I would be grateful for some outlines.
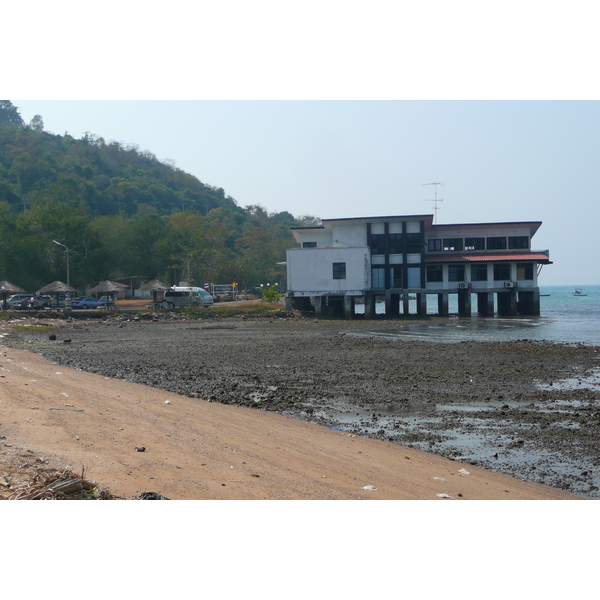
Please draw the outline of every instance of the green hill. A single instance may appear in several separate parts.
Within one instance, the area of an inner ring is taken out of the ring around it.
[[[8,280],[31,292],[56,279],[66,281],[66,250],[53,239],[69,248],[70,284],[81,290],[102,280],[135,276],[147,280],[157,278],[171,284],[185,279],[201,286],[206,282],[238,282],[242,288],[252,288],[263,283],[282,283],[286,271],[276,264],[285,260],[285,249],[294,245],[289,227],[319,220],[312,217],[294,217],[289,212],[269,213],[260,206],[241,207],[221,188],[206,184],[172,165],[161,162],[152,154],[135,146],[106,141],[97,135],[87,134],[81,139],[47,133],[43,129],[43,118],[38,115],[28,124],[23,123],[17,108],[8,101],[0,101],[0,280]]]

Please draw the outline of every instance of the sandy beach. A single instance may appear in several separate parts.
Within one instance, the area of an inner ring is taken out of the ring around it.
[[[0,348],[0,476],[11,478],[26,477],[40,469],[86,468],[86,476],[119,497],[132,499],[144,492],[155,492],[173,500],[277,499],[432,500],[472,500],[577,499],[576,495],[560,490],[382,440],[370,439],[353,433],[246,406],[227,405],[55,364],[37,354],[4,346]],[[0,487],[5,498],[11,488]]]

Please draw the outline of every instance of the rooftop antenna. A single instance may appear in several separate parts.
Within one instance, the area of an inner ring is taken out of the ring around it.
[[[433,224],[437,223],[437,218],[438,202],[443,202],[443,199],[438,199],[437,196],[437,187],[438,185],[442,185],[445,183],[441,182],[431,182],[433,183],[423,184],[424,185],[431,185],[435,186],[435,190],[434,199],[432,200],[423,200],[426,201],[430,201],[434,202],[434,215]]]

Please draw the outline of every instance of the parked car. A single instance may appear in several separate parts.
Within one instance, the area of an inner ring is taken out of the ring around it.
[[[114,306],[116,298],[106,295],[99,297],[99,301],[104,303],[105,305],[109,306]]]
[[[6,308],[11,309],[25,309],[29,308],[32,295],[30,294],[14,294],[7,299],[6,304]]]
[[[56,297],[53,295],[49,305],[50,308],[63,308],[65,305],[65,300],[66,294],[60,294],[58,299],[58,303],[57,305]]]
[[[213,304],[214,300],[212,296],[207,291],[202,288],[196,287],[173,287],[166,291],[164,295],[164,301],[163,305],[167,308],[184,307],[192,307],[209,306]]]
[[[35,295],[33,301],[32,308],[37,309],[43,309],[51,306],[53,300],[52,296],[48,295]]]
[[[104,307],[105,303],[90,297],[82,296],[72,300],[72,309],[84,309]]]

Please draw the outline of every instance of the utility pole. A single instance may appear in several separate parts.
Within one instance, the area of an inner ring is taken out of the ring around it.
[[[435,190],[434,199],[432,200],[423,200],[426,201],[430,201],[434,202],[434,215],[433,224],[437,223],[437,218],[438,202],[443,202],[443,199],[438,199],[437,196],[437,186],[439,185],[443,185],[443,183],[441,182],[431,182],[433,183],[423,184],[424,185],[431,185],[435,186]]]
[[[66,255],[67,275],[67,279],[66,283],[69,288],[70,286],[70,274],[69,253],[69,248],[65,245],[55,240],[53,240],[53,244],[54,243],[65,248],[66,250]]]

